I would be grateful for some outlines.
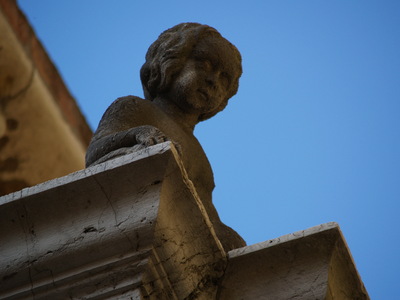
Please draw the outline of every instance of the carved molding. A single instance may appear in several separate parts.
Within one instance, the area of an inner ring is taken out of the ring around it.
[[[328,223],[261,243],[233,250],[225,254],[202,204],[190,181],[175,149],[170,143],[163,143],[36,186],[0,198],[0,299],[222,299],[260,299],[267,297],[273,299],[369,299],[342,234],[336,223]]]
[[[215,282],[221,276],[225,266],[225,255],[200,202],[181,166],[176,152],[171,144],[163,143],[45,183],[0,198],[0,278],[0,299],[55,299],[66,295],[72,298],[103,299],[124,297],[157,299],[212,298],[216,290]]]
[[[276,300],[297,299],[323,299],[352,300],[357,299],[368,300],[369,296],[356,269],[353,259],[338,225],[332,222],[317,226],[264,242],[238,249],[233,250],[228,253],[229,263],[218,293],[218,299],[222,300],[257,299],[272,299]]]

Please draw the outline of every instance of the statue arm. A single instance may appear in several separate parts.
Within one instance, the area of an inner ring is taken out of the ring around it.
[[[87,167],[94,164],[100,159],[109,155],[109,159],[116,156],[115,154],[121,155],[129,153],[135,145],[142,145],[144,148],[168,140],[164,134],[161,131],[154,127],[149,125],[143,125],[107,135],[91,142],[86,153],[86,165]]]
[[[118,99],[112,103],[103,116],[87,150],[86,157],[86,167],[136,150],[141,146],[146,147],[168,140],[164,134],[154,126],[148,125],[144,125],[146,121],[139,117],[146,114],[141,103],[145,100],[131,96]]]

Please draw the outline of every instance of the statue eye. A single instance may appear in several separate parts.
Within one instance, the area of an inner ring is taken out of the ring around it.
[[[228,73],[224,72],[221,72],[219,78],[220,76],[220,80],[223,86],[227,89],[229,86],[231,82],[231,79]]]
[[[212,64],[209,60],[203,59],[196,59],[196,66],[204,71],[208,72],[212,70],[213,68]]]

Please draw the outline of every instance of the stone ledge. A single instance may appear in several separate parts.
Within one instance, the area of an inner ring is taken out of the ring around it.
[[[92,167],[0,198],[0,299],[58,299],[67,297],[74,299],[274,299],[370,299],[357,272],[351,255],[337,223],[328,223],[268,241],[230,251],[227,256],[224,252],[201,202],[172,144],[163,143]]]
[[[182,299],[189,297],[200,299],[212,299],[216,291],[215,282],[222,274],[226,262],[224,253],[201,203],[182,166],[176,152],[170,143],[163,143],[45,183],[0,198],[0,299],[55,299],[65,296],[76,299],[101,299],[131,297],[135,299]]]
[[[228,266],[218,293],[218,299],[224,300],[247,299],[270,299],[279,300],[294,299],[299,300],[304,299],[337,299],[341,300],[370,299],[356,269],[353,259],[338,225],[334,223],[327,223],[312,228],[253,245],[233,250],[228,253]]]

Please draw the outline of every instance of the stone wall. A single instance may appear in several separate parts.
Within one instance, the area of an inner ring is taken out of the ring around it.
[[[0,0],[0,149],[0,196],[54,178],[59,177],[80,169],[84,168],[84,155],[92,134],[76,103],[65,86],[59,74],[26,19],[13,0]]]

